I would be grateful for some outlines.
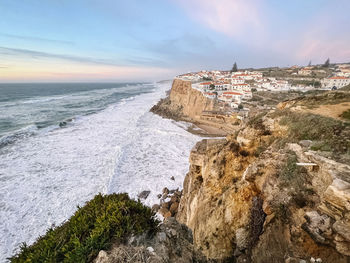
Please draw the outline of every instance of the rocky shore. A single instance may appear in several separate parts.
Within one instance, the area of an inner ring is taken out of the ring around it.
[[[173,218],[192,229],[194,246],[208,260],[219,262],[350,262],[350,167],[347,162],[349,151],[349,126],[341,122],[300,110],[300,105],[296,112],[292,106],[298,104],[290,100],[287,104],[291,106],[286,110],[286,102],[282,103],[277,109],[258,113],[241,126],[239,130],[223,139],[206,139],[199,142],[191,151],[189,172],[186,176],[182,193],[174,191],[172,196],[168,196],[170,191],[164,189],[159,203],[152,208],[167,218]],[[189,85],[175,80],[169,97],[152,108],[153,112],[178,120],[198,120],[198,109],[191,114],[187,110],[181,99],[172,99],[174,87],[180,87],[177,96],[184,96],[193,91],[184,91]],[[338,147],[339,141],[336,137],[345,139],[344,147]],[[328,152],[317,149],[326,144]],[[205,102],[199,102],[202,108],[211,104]],[[323,100],[312,97],[303,100]],[[338,134],[334,138],[334,130]],[[335,160],[332,156],[338,156]]]
[[[49,254],[57,248],[65,255],[74,258],[80,255],[62,247],[62,232],[74,237],[66,240],[72,247],[76,246],[87,254],[88,262],[104,263],[121,262],[164,262],[175,263],[179,262],[218,263],[228,262],[287,263],[350,263],[350,121],[330,117],[329,111],[325,116],[318,109],[326,103],[335,108],[340,103],[350,103],[350,91],[333,91],[285,101],[264,111],[255,111],[237,127],[226,121],[211,121],[214,128],[225,127],[226,136],[219,138],[206,138],[198,142],[191,150],[189,161],[189,170],[185,177],[182,190],[165,188],[158,195],[159,203],[153,205],[152,210],[129,198],[124,194],[105,196],[100,195],[79,210],[73,219],[45,236],[30,248],[22,247],[23,253],[14,257],[12,262],[27,262],[34,254],[41,259],[43,246]],[[210,102],[185,82],[175,79],[169,97],[153,107],[152,111],[177,120],[203,121],[200,111],[212,107],[216,102]],[[151,191],[143,191],[138,194],[138,199],[146,199]],[[81,240],[77,239],[75,232],[85,225]],[[91,244],[85,240],[94,237],[94,249],[87,251]],[[110,240],[106,239],[106,233],[110,235]],[[24,257],[27,261],[16,260]],[[329,104],[330,97],[333,104]]]

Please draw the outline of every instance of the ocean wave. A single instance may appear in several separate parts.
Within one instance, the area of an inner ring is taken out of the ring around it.
[[[137,95],[110,105],[106,108],[91,115],[79,115],[59,129],[59,122],[46,128],[31,127],[35,136],[29,136],[24,140],[18,140],[0,156],[0,199],[3,205],[0,215],[2,219],[0,226],[0,262],[12,254],[22,241],[31,244],[53,224],[59,225],[73,214],[77,205],[82,205],[98,193],[127,192],[135,199],[142,190],[152,190],[144,204],[151,205],[159,201],[157,196],[165,186],[171,189],[180,188],[188,168],[188,156],[190,150],[198,138],[176,125],[170,120],[164,119],[149,112],[150,107],[163,97],[169,85],[158,87],[155,92]],[[175,181],[169,178],[175,176]]]
[[[15,143],[18,141],[23,140],[35,135],[42,134],[53,131],[53,130],[61,128],[64,128],[73,123],[79,116],[75,117],[63,120],[54,125],[44,126],[37,124],[33,124],[12,132],[6,134],[1,137],[0,138],[0,149],[4,147]]]
[[[0,138],[0,149],[10,144],[12,144],[18,140],[26,138],[34,134],[38,131],[38,127],[35,125],[30,125],[25,127],[11,133],[6,134],[1,137]]]

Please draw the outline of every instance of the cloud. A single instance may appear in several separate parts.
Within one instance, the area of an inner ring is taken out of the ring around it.
[[[40,37],[30,36],[24,36],[12,34],[2,33],[0,31],[0,36],[4,36],[5,37],[14,39],[27,40],[37,42],[45,42],[68,45],[72,45],[75,43],[71,41],[60,40],[44,38]]]
[[[305,28],[304,32],[301,37],[300,42],[296,51],[296,55],[298,59],[308,58],[313,59],[315,58],[324,60],[329,58],[334,62],[344,62],[344,60],[350,60],[350,37],[349,32],[347,26],[349,24],[345,24],[330,20],[325,21],[324,18],[326,16],[319,15],[321,16],[311,23]]]
[[[289,61],[286,63],[307,63],[310,59],[321,62],[329,56],[333,62],[350,61],[350,37],[348,27],[350,20],[345,8],[350,6],[349,1],[329,2],[318,4],[314,0],[316,7],[311,9],[308,3],[302,3],[292,2],[283,4],[283,7],[269,3],[269,1],[257,0],[173,0],[182,7],[190,18],[207,28],[220,33],[229,38],[231,45],[235,47],[232,52],[236,50],[240,53],[255,53],[257,57],[266,61],[276,61]],[[310,8],[310,13],[302,14],[298,18],[295,6],[299,8]]]
[[[62,54],[57,54],[44,52],[25,49],[10,48],[6,47],[1,47],[0,45],[0,54],[15,57],[24,57],[36,59],[44,59],[51,58],[58,59],[62,60],[78,62],[96,64],[112,65],[116,65],[116,64],[110,61],[102,59],[98,59],[86,57],[82,57]]]
[[[223,33],[229,37],[238,38],[242,37],[244,35],[248,36],[255,35],[262,35],[264,29],[260,1],[256,0],[195,0],[190,1],[186,0],[178,0],[177,2],[184,8],[190,17],[204,25],[216,31]]]
[[[129,65],[127,66],[138,65],[158,65],[164,63],[160,60],[154,59],[137,56],[133,56],[123,59],[119,59],[118,61],[110,59],[103,59],[99,58],[85,57],[63,54],[59,54],[23,49],[4,47],[0,47],[0,55],[4,55],[16,58],[20,58],[43,59],[53,59],[74,62],[92,64],[103,65],[118,66],[122,66]]]

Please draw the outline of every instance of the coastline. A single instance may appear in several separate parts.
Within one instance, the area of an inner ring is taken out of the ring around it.
[[[17,247],[24,241],[30,246],[39,236],[44,234],[53,224],[57,226],[69,218],[76,210],[77,205],[82,206],[98,193],[109,194],[116,192],[128,192],[131,199],[137,199],[139,193],[145,190],[151,190],[150,194],[146,200],[142,200],[144,204],[150,207],[159,200],[156,195],[165,187],[172,189],[182,188],[185,175],[188,170],[188,160],[190,151],[193,146],[200,138],[189,133],[182,127],[171,120],[162,118],[149,112],[150,108],[162,98],[170,87],[171,82],[146,86],[151,92],[135,96],[119,101],[103,110],[96,113],[84,116],[64,127],[50,132],[43,132],[36,136],[32,136],[8,146],[8,154],[1,156],[2,171],[8,175],[13,176],[14,184],[8,185],[4,182],[2,186],[7,188],[2,193],[3,200],[6,205],[2,213],[5,219],[0,225],[1,241],[0,250],[2,255],[1,259],[10,256]],[[47,161],[52,169],[44,170]],[[38,170],[38,162],[42,165],[44,169]],[[22,176],[24,173],[28,175],[25,181]],[[52,160],[46,159],[49,153]],[[50,186],[46,186],[46,182],[50,182]],[[31,185],[38,185],[35,189]],[[46,197],[41,197],[44,192]]]
[[[159,101],[149,111],[164,118],[171,119],[177,122],[182,121],[193,124],[187,128],[187,131],[193,134],[203,137],[223,137],[233,133],[240,127],[236,125],[234,120],[226,116],[213,114],[211,113],[217,111],[219,107],[214,100],[204,97],[201,92],[193,88],[191,82],[178,79],[174,79],[171,89],[167,92],[167,96]]]
[[[349,183],[344,175],[350,171],[350,166],[336,161],[323,158],[317,151],[312,151],[310,147],[314,138],[307,134],[309,140],[304,140],[299,133],[289,137],[286,132],[296,125],[310,129],[314,122],[322,126],[327,125],[338,128],[345,138],[349,129],[336,123],[329,123],[328,119],[314,115],[308,115],[292,110],[287,114],[295,116],[282,125],[279,118],[285,115],[289,108],[293,108],[298,100],[282,103],[285,108],[251,116],[249,120],[234,128],[241,128],[237,133],[224,137],[229,131],[223,131],[219,139],[217,133],[233,124],[222,121],[202,121],[200,112],[209,105],[205,98],[192,94],[200,106],[194,109],[193,101],[188,100],[188,96],[192,91],[186,83],[176,84],[174,93],[174,83],[168,97],[162,99],[148,111],[156,110],[160,116],[147,112],[141,115],[143,125],[155,119],[151,128],[141,129],[138,134],[143,135],[137,144],[130,144],[131,148],[139,151],[142,144],[147,152],[171,148],[170,143],[175,141],[175,148],[190,136],[197,143],[192,147],[177,153],[183,156],[188,154],[187,167],[182,172],[170,177],[170,172],[164,175],[160,169],[149,170],[143,176],[149,185],[142,183],[140,188],[130,188],[132,181],[129,173],[136,173],[128,165],[124,184],[127,190],[139,199],[138,204],[149,205],[154,199],[160,203],[145,208],[151,217],[157,212],[162,222],[159,226],[159,232],[153,236],[146,232],[125,237],[125,243],[114,243],[112,247],[100,248],[95,263],[126,262],[113,260],[129,254],[133,257],[141,251],[151,257],[160,257],[162,261],[149,261],[153,263],[164,262],[269,262],[274,258],[278,262],[309,262],[348,262],[350,244],[345,238],[347,226],[342,222],[350,212],[343,200],[348,199],[348,191],[341,186]],[[152,154],[152,160],[163,162],[169,172],[180,171],[179,162],[172,156],[155,158]],[[163,141],[163,146],[155,141],[166,134],[177,135],[174,141]],[[150,132],[152,145],[142,143],[146,129]],[[312,165],[312,169],[299,169],[299,165]],[[344,149],[335,146],[334,150],[341,154]],[[163,129],[160,123],[173,125]],[[166,187],[167,182],[172,182],[170,187]],[[311,117],[310,123],[304,121]],[[174,188],[175,184],[182,187]]]

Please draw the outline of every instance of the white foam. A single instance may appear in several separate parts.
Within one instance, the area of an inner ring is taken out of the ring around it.
[[[128,192],[134,199],[142,190],[152,190],[145,203],[151,205],[158,202],[157,195],[166,187],[173,189],[182,187],[183,180],[188,168],[188,160],[190,149],[200,138],[187,132],[170,120],[162,118],[149,112],[149,108],[165,95],[165,91],[170,88],[170,83],[159,85],[154,92],[127,99],[98,113],[76,119],[73,124],[61,129],[57,129],[30,137],[7,147],[6,151],[0,151],[0,262],[5,261],[5,258],[12,255],[15,248],[24,241],[30,244],[49,227],[53,224],[60,224],[74,213],[77,205],[82,205],[97,193]],[[175,181],[171,180],[171,176],[175,176]]]

